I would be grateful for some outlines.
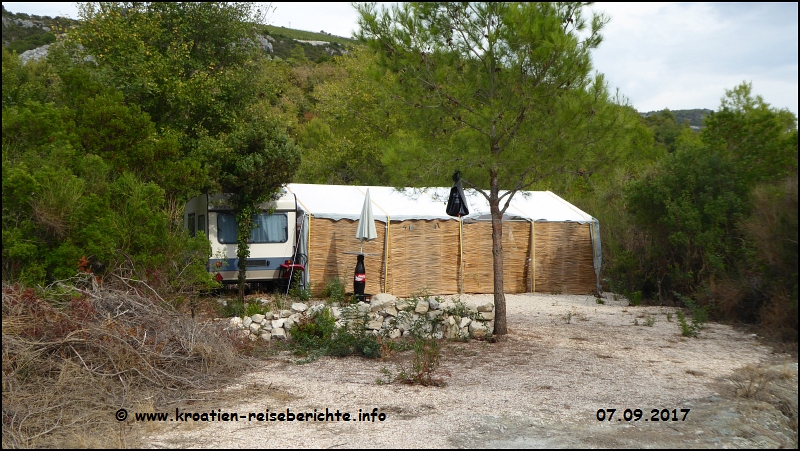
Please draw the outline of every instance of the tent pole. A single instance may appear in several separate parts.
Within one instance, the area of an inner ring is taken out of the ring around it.
[[[385,270],[384,283],[384,293],[388,293],[388,268],[389,244],[390,217],[387,213],[387,218],[385,234],[385,246],[384,255],[385,261],[384,266]]]
[[[463,277],[464,273],[463,250],[463,226],[462,217],[460,216],[458,217],[459,223],[459,243],[460,257],[459,261],[460,265],[459,278],[459,293],[463,295]]]
[[[531,223],[531,267],[532,293],[535,293],[535,233],[535,222],[532,218]]]
[[[533,219],[530,219],[530,247],[531,251],[529,261],[529,292],[533,293],[533,236],[534,232]]]

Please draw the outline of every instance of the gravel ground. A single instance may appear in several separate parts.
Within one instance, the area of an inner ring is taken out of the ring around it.
[[[276,411],[309,412],[331,410],[356,414],[376,408],[386,415],[385,421],[365,422],[197,422],[129,423],[128,428],[144,447],[255,448],[433,448],[648,447],[669,448],[702,447],[797,448],[797,360],[762,346],[757,338],[721,324],[708,323],[697,338],[683,338],[672,307],[633,307],[611,295],[600,305],[593,296],[515,294],[506,296],[510,335],[503,342],[449,342],[443,347],[440,374],[447,383],[443,388],[377,383],[384,368],[395,374],[412,352],[381,360],[324,357],[309,364],[295,365],[294,357],[284,352],[265,358],[263,365],[231,386],[220,388],[214,405],[201,402],[168,407],[173,417],[176,406],[183,411],[259,412]],[[678,409],[690,409],[684,421],[653,421],[652,409]],[[760,375],[770,379],[754,397],[745,397],[741,388]],[[617,409],[612,421],[597,421],[598,409]],[[624,409],[642,409],[640,421],[625,421]],[[486,302],[492,295],[461,296],[465,302]]]

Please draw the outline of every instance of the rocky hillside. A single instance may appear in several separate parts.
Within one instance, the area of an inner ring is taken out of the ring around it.
[[[13,13],[6,10],[3,5],[2,12],[2,33],[3,47],[21,54],[27,51],[55,42],[57,35],[78,24],[77,20],[61,17],[52,18],[48,16],[29,15],[24,13]]]
[[[52,18],[48,16],[41,16],[8,12],[3,5],[2,13],[3,29],[3,47],[20,55],[23,61],[43,58],[47,53],[47,47],[56,40],[56,36],[81,23],[77,20],[61,17]],[[355,44],[355,40],[337,36],[321,31],[317,33],[267,25],[263,27],[259,41],[261,48],[277,58],[286,59],[297,56],[301,49],[308,60],[316,62],[324,61],[332,57],[346,53],[348,48]]]

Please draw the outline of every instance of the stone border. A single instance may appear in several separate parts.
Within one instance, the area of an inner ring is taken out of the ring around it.
[[[339,328],[356,325],[365,327],[368,333],[394,339],[402,337],[418,337],[442,339],[482,339],[493,333],[494,317],[494,303],[488,302],[478,305],[449,300],[443,302],[437,297],[399,299],[390,294],[382,293],[373,296],[369,303],[361,302],[344,306],[317,303],[310,306],[304,303],[293,303],[290,310],[282,310],[265,314],[230,318],[228,330],[235,329],[241,330],[242,334],[253,341],[260,339],[266,341],[287,339],[293,326],[304,318],[315,315],[327,307]]]

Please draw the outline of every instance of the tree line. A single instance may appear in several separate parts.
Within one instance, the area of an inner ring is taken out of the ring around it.
[[[3,50],[3,280],[40,285],[71,276],[82,264],[97,274],[123,270],[178,292],[206,283],[207,244],[182,232],[182,205],[198,193],[221,191],[234,194],[240,224],[245,225],[253,207],[288,182],[407,186],[448,185],[455,170],[462,172],[465,184],[484,193],[492,209],[494,274],[502,274],[502,212],[519,190],[550,189],[600,219],[604,257],[604,289],[663,303],[681,302],[675,293],[697,299],[722,319],[767,323],[784,339],[797,339],[797,119],[792,113],[769,106],[745,83],[726,91],[718,109],[706,115],[700,134],[667,111],[642,117],[591,68],[591,51],[601,44],[606,17],[591,15],[578,3],[408,3],[385,9],[359,5],[359,44],[344,55],[314,63],[301,51],[277,60],[259,51],[255,35],[264,14],[253,4],[203,3],[89,3],[81,5],[81,23],[53,48],[46,61],[21,65],[16,54]],[[495,277],[495,301],[500,315],[504,302],[501,277]],[[504,334],[504,321],[497,321],[497,334]],[[249,230],[239,227],[245,245]]]

